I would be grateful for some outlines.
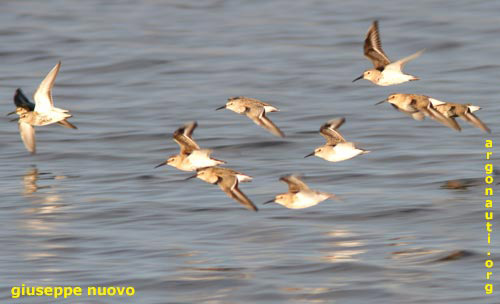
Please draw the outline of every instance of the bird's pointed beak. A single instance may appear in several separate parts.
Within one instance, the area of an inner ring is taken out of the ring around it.
[[[262,204],[267,204],[272,203],[276,200],[272,199],[270,200],[265,202]]]
[[[219,110],[227,108],[226,107],[226,105],[220,107],[215,109],[216,111]]]
[[[354,79],[352,82],[354,82],[363,78],[363,73],[362,75]]]
[[[195,174],[191,176],[185,179],[185,180],[189,180],[197,177],[197,174]]]
[[[315,155],[315,151],[313,151],[313,152],[303,157],[305,158]]]
[[[159,167],[163,166],[167,164],[167,161],[165,161],[161,163],[154,167],[155,169]]]
[[[16,111],[13,111],[9,113],[5,116],[9,116],[16,113]]]
[[[387,99],[385,99],[381,101],[376,103],[375,105],[378,105],[385,102]]]
[[[14,122],[19,120],[16,118],[12,119],[10,119],[10,122]]]

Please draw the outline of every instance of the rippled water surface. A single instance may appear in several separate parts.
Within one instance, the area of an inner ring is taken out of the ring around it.
[[[499,102],[500,3],[492,1],[252,1],[183,0],[75,1],[0,1],[0,193],[0,301],[9,303],[11,285],[135,286],[134,298],[72,298],[68,303],[486,303],[494,303],[483,295],[485,240],[481,179],[463,191],[440,188],[446,180],[484,177],[484,139],[497,139]],[[192,174],[169,167],[152,168],[178,149],[170,134],[183,123],[194,120],[200,124],[194,135],[201,146],[214,149],[214,157],[228,161],[228,166],[255,177],[240,188],[260,207],[258,214],[247,211],[214,186],[195,179],[183,181]],[[38,155],[29,156],[20,139],[16,124],[3,115],[13,110],[12,97],[18,86],[30,95],[58,59],[63,63],[53,91],[56,106],[72,111],[76,131],[55,125],[37,128]],[[418,93],[453,102],[471,102],[484,108],[477,115],[494,130],[491,136],[463,122],[461,134],[430,120],[417,122],[385,105],[373,106],[392,92]],[[425,47],[425,54],[406,66],[406,71],[423,79],[393,87],[377,87],[366,81],[350,82],[371,64],[362,55],[362,41],[373,19],[379,19],[383,45],[390,58],[398,59]],[[324,142],[317,130],[327,119],[346,116],[343,134],[373,152],[338,164],[302,157]],[[289,210],[277,205],[261,205],[287,187],[277,179],[287,173],[301,173],[312,188],[338,194],[342,201],[327,201],[306,210]],[[237,94],[268,100],[282,111],[268,115],[288,136],[283,139],[273,136],[244,117],[228,111],[213,111]],[[62,303],[66,301],[24,297],[22,303]],[[498,258],[498,245],[492,254]]]

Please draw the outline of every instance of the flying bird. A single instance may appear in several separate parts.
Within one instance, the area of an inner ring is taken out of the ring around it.
[[[461,104],[446,102],[439,101],[430,97],[430,100],[435,109],[446,117],[453,120],[457,117],[459,117],[470,124],[488,133],[491,133],[491,130],[477,117],[472,113],[481,109],[481,107],[470,104]]]
[[[443,103],[439,101],[424,95],[413,94],[393,93],[384,100],[376,103],[376,105],[387,101],[389,103],[397,110],[406,114],[417,120],[423,120],[427,116],[437,121],[446,126],[461,132],[461,128],[453,118],[447,117],[437,110],[433,104],[433,103]]]
[[[14,99],[14,103],[16,107],[16,110],[7,114],[8,115],[16,114],[20,116],[25,113],[34,111],[35,107],[35,104],[30,101],[29,99],[19,87],[15,92]],[[71,123],[66,119],[63,120],[59,121],[58,120],[57,124],[65,127],[73,129],[77,129],[77,127]],[[17,120],[16,118],[14,121]]]
[[[180,150],[179,154],[171,156],[165,161],[156,166],[155,169],[164,165],[169,165],[183,171],[194,171],[200,168],[215,166],[226,163],[226,162],[210,157],[212,150],[208,149],[201,149],[192,137],[194,130],[197,126],[197,122],[191,122],[179,128],[174,132],[173,137],[174,141],[180,146]]]
[[[238,96],[229,98],[226,105],[220,107],[215,110],[228,109],[239,114],[244,114],[258,125],[266,129],[275,135],[281,137],[285,137],[284,133],[268,118],[264,115],[269,112],[275,112],[279,111],[277,108],[269,104],[256,99],[246,97],[242,96]]]
[[[371,152],[356,147],[353,142],[347,142],[338,129],[345,121],[345,118],[342,118],[331,120],[322,125],[319,131],[322,136],[326,139],[325,145],[318,147],[311,153],[304,157],[314,156],[313,155],[324,159],[331,162],[337,162],[349,159],[361,154],[365,154]]]
[[[228,196],[237,201],[248,209],[254,211],[258,211],[258,209],[248,197],[238,188],[239,182],[248,182],[252,180],[252,177],[249,176],[231,169],[219,167],[209,167],[205,168],[198,169],[196,174],[188,178],[188,179],[196,177],[208,183],[217,184],[221,190],[225,192]]]
[[[403,73],[402,69],[404,68],[405,64],[421,55],[424,50],[421,50],[409,56],[399,60],[391,62],[384,52],[382,48],[378,27],[378,21],[373,21],[373,22],[367,33],[364,44],[364,55],[373,62],[374,68],[366,70],[362,75],[352,81],[354,82],[360,79],[366,79],[380,86],[386,86],[393,85],[415,80],[419,80],[419,78],[414,76]]]
[[[16,111],[9,113],[9,115],[15,113],[19,115],[18,123],[21,137],[27,150],[33,154],[36,153],[35,130],[34,126],[42,126],[57,123],[69,128],[75,129],[77,128],[66,120],[73,116],[66,110],[54,107],[54,104],[51,91],[62,62],[58,62],[39,85],[33,96],[35,102],[34,106],[24,95],[20,89],[16,90],[14,98],[14,102],[16,106]]]
[[[289,188],[288,192],[276,195],[274,199],[266,202],[264,204],[275,202],[286,207],[290,209],[301,209],[310,207],[316,205],[325,200],[331,198],[339,199],[333,194],[312,190],[297,176],[293,175],[288,176],[284,176],[280,178],[280,181],[287,183]]]

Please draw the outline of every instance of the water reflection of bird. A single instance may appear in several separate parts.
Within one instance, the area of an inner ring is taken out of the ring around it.
[[[39,173],[39,172],[36,166],[35,166],[31,168],[24,174],[23,179],[23,194],[27,195],[35,192],[39,189],[48,188],[50,188],[50,186],[38,186],[37,183],[40,174],[49,174],[47,173]]]

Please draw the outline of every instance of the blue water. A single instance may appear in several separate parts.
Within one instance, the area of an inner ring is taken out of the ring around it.
[[[484,296],[486,250],[492,250],[494,260],[498,260],[500,249],[497,242],[487,248],[483,202],[483,183],[460,191],[440,188],[446,180],[484,177],[484,139],[497,141],[496,130],[500,129],[498,96],[499,2],[485,1],[253,1],[136,1],[49,1],[0,1],[0,113],[13,111],[12,94],[18,86],[31,95],[47,72],[61,59],[63,64],[53,91],[55,105],[72,112],[77,131],[54,125],[37,128],[37,155],[31,157],[21,142],[16,124],[0,114],[0,144],[0,301],[8,303],[465,303],[496,303],[499,291],[492,297]],[[240,187],[261,209],[258,213],[249,212],[214,186],[195,179],[183,181],[192,174],[169,167],[152,168],[179,149],[170,136],[180,125],[193,120],[199,121],[194,136],[200,146],[213,149],[213,156],[227,161],[229,167],[253,176],[255,180]],[[463,131],[459,133],[430,120],[415,121],[386,104],[373,106],[392,92],[425,94],[441,100],[479,105],[484,109],[476,113],[493,131],[491,136],[461,121]],[[404,68],[422,80],[391,87],[377,87],[366,81],[350,82],[372,65],[361,53],[365,34],[373,19],[378,19],[384,48],[390,59],[399,59],[425,47],[425,53]],[[324,142],[316,130],[328,119],[344,116],[343,135],[373,153],[340,163],[329,163],[317,158],[302,158]],[[134,286],[134,297],[73,297],[67,300],[33,297],[12,301],[9,288],[23,284],[34,286]],[[327,201],[306,210],[289,210],[277,205],[261,205],[287,188],[277,178],[288,173],[302,174],[312,188],[337,194],[343,201]],[[288,136],[279,139],[233,111],[213,111],[237,94],[267,100],[282,111],[268,115]]]

